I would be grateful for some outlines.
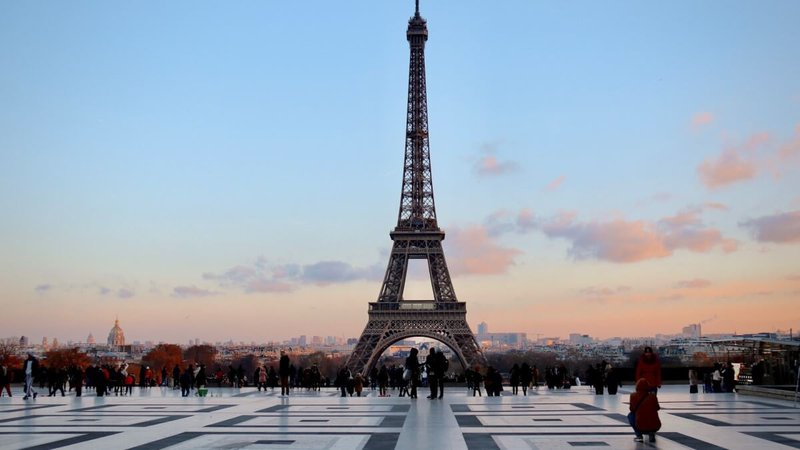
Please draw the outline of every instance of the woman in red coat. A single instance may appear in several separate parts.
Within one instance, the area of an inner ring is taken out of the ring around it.
[[[656,392],[662,386],[661,373],[661,365],[657,356],[653,351],[649,346],[644,348],[644,352],[639,359],[636,368],[635,377],[636,381],[642,378],[646,379],[649,384],[651,392]]]
[[[660,406],[656,394],[650,392],[651,387],[646,379],[640,378],[637,382],[636,387],[636,391],[630,395],[630,404],[629,408],[631,412],[628,417],[636,435],[634,440],[638,442],[643,442],[643,433],[649,434],[649,442],[656,442],[655,433],[661,428],[661,424],[658,413]]]

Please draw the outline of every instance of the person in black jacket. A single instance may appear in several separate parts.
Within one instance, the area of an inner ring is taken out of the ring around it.
[[[193,370],[193,366],[190,364],[182,374],[180,380],[181,393],[183,397],[189,397],[190,389],[193,383],[193,376],[194,378]]]
[[[409,381],[411,388],[409,395],[410,398],[415,399],[417,398],[417,386],[419,381],[420,371],[420,365],[418,359],[418,351],[415,347],[410,350],[410,355],[406,358],[405,365],[405,369],[409,370],[410,374],[410,379]]]
[[[290,364],[290,360],[288,356],[285,351],[281,351],[281,356],[279,362],[279,372],[281,387],[281,395],[289,396],[289,382]]]

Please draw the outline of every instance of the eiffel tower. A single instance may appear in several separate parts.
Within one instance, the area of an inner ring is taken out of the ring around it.
[[[402,339],[417,336],[433,338],[448,346],[465,368],[484,363],[483,355],[466,320],[466,304],[457,300],[442,248],[445,233],[438,227],[434,199],[430,158],[424,49],[428,36],[426,20],[419,14],[419,0],[416,0],[416,10],[408,25],[407,36],[410,46],[410,58],[404,172],[397,226],[390,234],[393,246],[383,283],[377,301],[369,304],[369,320],[347,364],[352,371],[368,373],[389,346]],[[427,259],[434,300],[406,300],[403,295],[408,269],[410,259]]]

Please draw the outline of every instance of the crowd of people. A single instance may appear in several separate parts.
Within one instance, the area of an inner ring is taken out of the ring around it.
[[[73,364],[66,367],[43,367],[30,352],[23,363],[25,400],[39,395],[36,385],[50,396],[65,395],[74,390],[76,396],[82,396],[84,389],[93,390],[97,396],[132,396],[134,387],[147,388],[158,386],[180,389],[182,396],[201,395],[209,382],[239,388],[251,386],[265,392],[280,386],[282,396],[288,396],[293,388],[317,392],[323,387],[336,386],[343,396],[361,396],[364,389],[378,390],[378,397],[390,396],[389,391],[399,391],[399,397],[417,398],[418,388],[427,386],[431,392],[427,399],[442,399],[444,395],[444,380],[449,368],[449,362],[444,352],[431,348],[425,360],[421,362],[417,348],[412,348],[403,365],[374,366],[368,373],[353,372],[343,365],[332,382],[314,363],[309,367],[295,367],[286,353],[282,351],[277,365],[258,364],[249,380],[241,365],[235,369],[231,364],[225,372],[219,365],[213,373],[207,373],[205,364],[200,363],[163,367],[157,372],[142,364],[136,374],[127,363],[91,365],[85,368]],[[658,391],[662,384],[661,363],[651,347],[646,347],[635,365],[635,390],[630,396],[628,419],[639,442],[647,435],[650,441],[655,441],[655,433],[660,429]],[[537,365],[514,363],[506,377],[512,394],[527,396],[530,389],[538,389],[541,383],[549,389],[567,389],[581,382],[579,377],[571,376],[564,365],[546,367],[541,373]],[[736,383],[736,374],[732,363],[714,363],[714,368],[701,377],[695,369],[688,370],[690,393],[697,393],[701,384],[705,393],[732,392]],[[477,366],[464,370],[467,392],[481,397],[483,389],[488,396],[499,396],[504,389],[504,375],[491,365],[483,368]],[[621,380],[616,369],[606,361],[587,367],[583,384],[590,385],[599,396],[607,389],[609,394],[616,395]],[[0,394],[11,396],[12,372],[3,364],[0,368]],[[762,382],[764,362],[759,360],[751,369],[754,384]]]
[[[361,396],[364,389],[378,390],[378,397],[390,396],[389,391],[399,391],[399,397],[417,398],[418,388],[427,386],[431,392],[427,399],[443,399],[444,383],[450,364],[444,352],[431,348],[424,361],[419,361],[419,350],[412,348],[403,365],[374,366],[368,373],[353,372],[343,365],[332,382],[314,363],[309,367],[295,367],[286,353],[282,351],[277,365],[258,364],[249,380],[241,365],[235,369],[231,364],[225,372],[219,365],[213,373],[207,373],[205,364],[200,363],[162,367],[159,373],[142,364],[137,375],[127,363],[91,365],[85,368],[73,364],[67,367],[43,367],[30,352],[23,363],[25,400],[39,396],[36,385],[50,396],[65,395],[74,390],[76,396],[82,396],[84,389],[93,390],[97,396],[121,396],[132,395],[134,387],[147,388],[158,386],[180,389],[182,396],[202,394],[209,382],[239,388],[251,386],[265,392],[280,386],[282,396],[288,396],[293,388],[317,392],[323,387],[336,386],[343,396]],[[662,385],[661,362],[651,347],[646,347],[635,365],[635,390],[630,396],[628,420],[634,431],[636,441],[642,442],[646,434],[652,443],[661,425],[658,415],[659,406],[657,394]],[[528,395],[529,389],[539,389],[540,382],[549,389],[567,389],[581,382],[579,377],[571,376],[564,365],[546,367],[541,373],[537,366],[525,362],[513,364],[507,376],[512,395]],[[697,393],[701,384],[705,393],[732,392],[736,383],[734,365],[729,363],[714,363],[714,368],[700,377],[695,369],[688,370],[690,393]],[[504,375],[491,365],[483,368],[477,366],[464,370],[467,392],[481,397],[483,389],[488,396],[499,396],[504,389]],[[583,384],[590,385],[599,396],[607,389],[609,394],[615,395],[620,384],[619,373],[608,361],[587,367]],[[0,368],[0,394],[11,396],[12,372],[3,364]],[[763,380],[763,361],[759,361],[751,369],[754,384]]]

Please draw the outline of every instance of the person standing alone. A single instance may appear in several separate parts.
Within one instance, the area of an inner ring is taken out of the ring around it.
[[[32,396],[35,399],[39,394],[33,390],[33,382],[34,376],[38,370],[38,360],[30,353],[28,353],[28,356],[24,364],[25,382],[24,389],[25,387],[25,395],[22,399],[27,399]]]
[[[289,384],[290,364],[290,360],[287,354],[282,349],[281,356],[279,362],[279,372],[281,387],[281,395],[289,396]]]

